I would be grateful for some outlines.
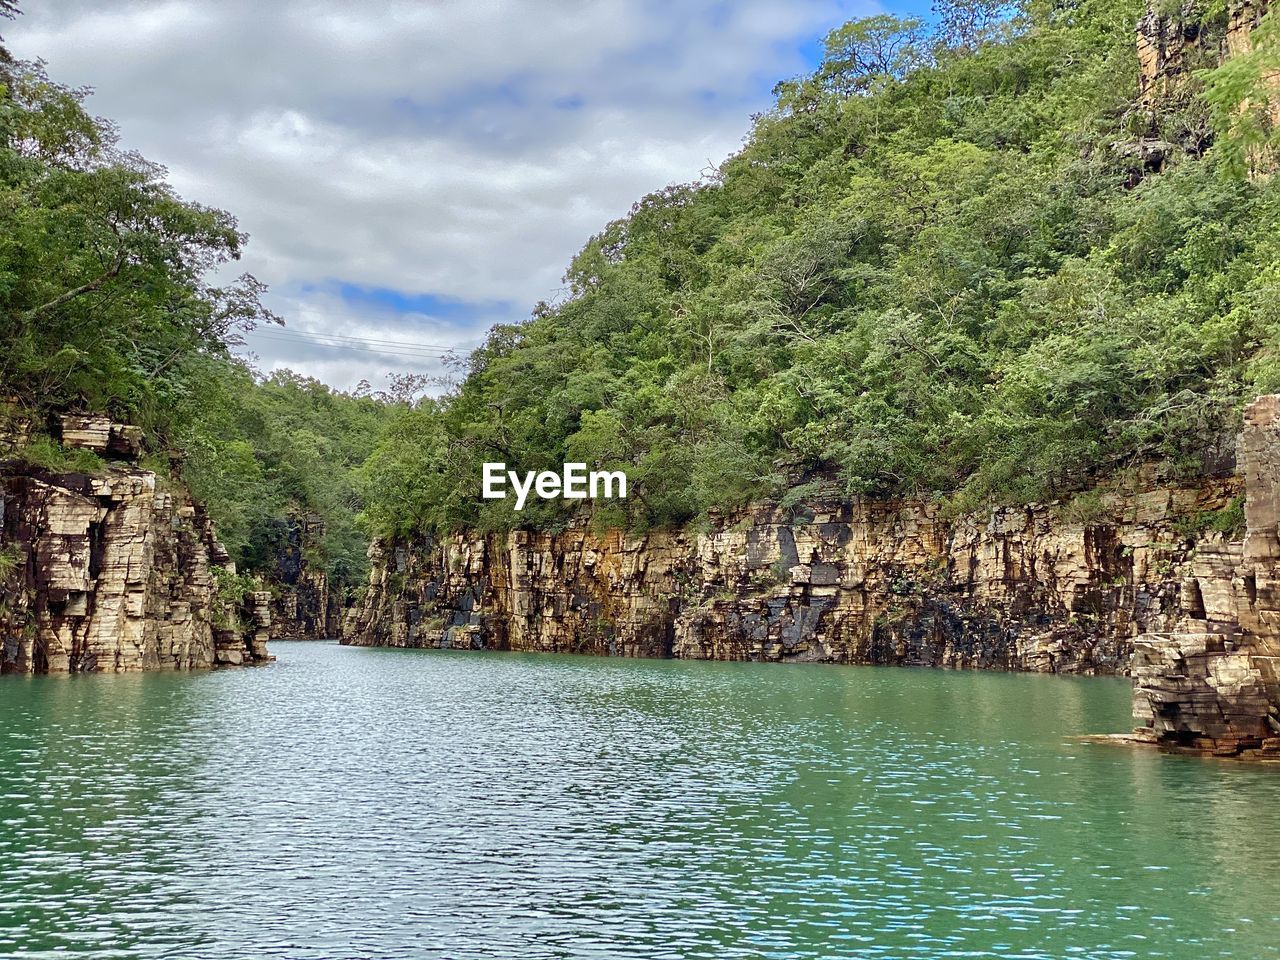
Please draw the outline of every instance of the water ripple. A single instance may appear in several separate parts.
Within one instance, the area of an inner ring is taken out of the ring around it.
[[[136,958],[611,958],[1280,957],[1280,771],[1169,758],[1072,742],[1068,735],[1127,727],[1128,686],[1120,681],[918,671],[641,662],[279,644],[280,662],[269,669],[200,675],[9,679],[0,684],[0,956]]]

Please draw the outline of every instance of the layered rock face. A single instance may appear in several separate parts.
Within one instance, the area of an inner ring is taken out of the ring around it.
[[[1118,153],[1141,163],[1129,181],[1132,187],[1148,172],[1157,172],[1179,152],[1202,156],[1215,137],[1202,108],[1187,109],[1198,92],[1198,85],[1189,82],[1197,70],[1216,67],[1228,59],[1254,50],[1256,31],[1268,9],[1270,0],[1230,0],[1218,16],[1206,16],[1206,4],[1190,0],[1180,5],[1148,0],[1147,11],[1138,23],[1136,43],[1139,65],[1139,110],[1147,117],[1145,136],[1111,145]],[[1280,69],[1263,77],[1264,89],[1275,92],[1265,104],[1255,105],[1269,115],[1268,124],[1280,125]],[[1260,146],[1249,149],[1250,176],[1266,176],[1276,168],[1277,159],[1272,148]],[[1184,128],[1159,122],[1172,115],[1181,115]],[[1162,137],[1170,135],[1178,142],[1168,142]]]
[[[369,591],[344,624],[343,643],[713,659],[926,665],[1078,673],[1133,673],[1139,738],[1176,748],[1229,755],[1280,756],[1280,397],[1269,395],[1249,406],[1238,445],[1240,474],[1182,487],[1160,484],[1149,474],[1124,486],[1094,490],[1065,505],[1031,506],[948,520],[930,503],[915,501],[826,502],[795,511],[767,504],[717,518],[708,532],[666,531],[639,536],[594,535],[582,524],[560,533],[461,534],[414,544],[374,542]],[[1245,539],[1228,540],[1243,505]]]
[[[1206,44],[1211,48],[1207,54],[1217,60],[1221,53],[1219,42],[1205,36],[1205,32],[1196,15],[1196,6],[1193,2],[1176,7],[1160,2],[1150,2],[1137,27],[1136,46],[1138,57],[1141,102],[1151,108],[1178,90],[1183,79],[1189,71],[1203,64],[1198,62],[1204,56]]]
[[[272,620],[270,633],[272,639],[305,640],[319,640],[337,636],[340,629],[341,613],[340,597],[330,590],[328,576],[323,567],[310,558],[324,539],[325,527],[323,519],[316,515],[304,515],[282,520],[269,545],[275,561],[267,576],[273,591],[271,604]]]
[[[143,432],[140,427],[116,423],[107,418],[90,416],[66,415],[61,418],[61,438],[63,445],[72,448],[87,449],[99,454],[113,455],[126,459],[133,459],[140,455],[142,448]]]
[[[1198,542],[1187,530],[1196,519],[1229,509],[1240,482],[1224,477],[1189,488],[1149,483],[1084,498],[1092,517],[1072,517],[1083,505],[1033,506],[947,521],[932,503],[917,501],[830,502],[795,511],[768,504],[718,518],[709,532],[671,531],[632,537],[616,532],[596,537],[581,525],[559,534],[459,535],[412,545],[375,542],[370,587],[363,604],[347,617],[344,643],[576,652],[630,656],[910,664],[1085,673],[1124,672],[1135,636],[1172,628],[1182,615],[1183,574]]]
[[[1247,410],[1237,454],[1246,489],[1246,536],[1242,542],[1205,545],[1193,556],[1181,594],[1183,615],[1170,631],[1146,633],[1137,639],[1133,661],[1134,711],[1139,735],[1165,745],[1225,755],[1247,754],[1280,758],[1280,396],[1267,396],[1255,401]]]
[[[0,465],[0,671],[28,673],[181,669],[269,660],[266,648],[267,610],[250,622],[248,637],[239,616],[220,616],[212,567],[230,565],[229,557],[214,536],[211,522],[193,502],[158,488],[156,474],[122,462],[98,474],[58,473],[10,461]],[[64,425],[64,443],[130,455],[134,431],[98,418],[77,418],[78,422]]]
[[[1202,5],[1191,0],[1180,5],[1152,0],[1137,27],[1136,46],[1139,64],[1140,97],[1144,106],[1157,107],[1162,100],[1179,92],[1185,79],[1197,68],[1212,66],[1227,58],[1250,50],[1253,45],[1253,33],[1270,6],[1270,0],[1228,0],[1224,24],[1219,20],[1216,30],[1202,22]],[[1280,93],[1280,77],[1277,77],[1277,92]]]

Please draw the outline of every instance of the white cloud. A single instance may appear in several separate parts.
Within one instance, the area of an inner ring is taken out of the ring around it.
[[[500,0],[347,3],[340,0],[228,0],[216,3],[43,0],[5,30],[6,42],[18,57],[48,59],[51,74],[66,83],[94,85],[93,110],[118,121],[126,144],[169,168],[171,181],[185,197],[230,209],[253,238],[241,266],[273,286],[272,305],[300,329],[472,345],[494,319],[483,311],[442,327],[417,316],[342,300],[331,293],[330,282],[518,306],[517,314],[557,293],[565,265],[584,240],[645,193],[690,178],[738,148],[751,112],[767,106],[770,83],[806,68],[797,47],[874,4],[845,0],[559,0],[535,3]],[[301,348],[265,337],[254,342],[265,368],[287,365],[345,388],[364,376],[379,382],[397,358]]]

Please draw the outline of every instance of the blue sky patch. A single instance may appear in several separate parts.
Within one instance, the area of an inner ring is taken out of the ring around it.
[[[309,283],[301,286],[300,291],[303,295],[322,293],[336,294],[348,305],[359,308],[369,308],[397,314],[420,314],[455,325],[466,325],[481,321],[498,322],[523,313],[513,302],[501,300],[485,301],[471,301],[430,292],[413,293],[386,287],[370,286],[341,281],[331,281],[323,283]]]

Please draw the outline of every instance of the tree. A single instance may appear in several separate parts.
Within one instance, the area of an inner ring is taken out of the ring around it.
[[[1273,7],[1264,14],[1249,36],[1247,48],[1236,52],[1219,65],[1199,73],[1205,85],[1205,98],[1212,108],[1215,127],[1219,136],[1218,151],[1231,169],[1238,173],[1254,173],[1274,168],[1280,155],[1280,9]]]
[[[0,17],[11,20],[21,13],[15,0],[0,0]],[[3,43],[3,37],[0,35],[0,67],[12,64],[13,58]],[[0,80],[3,80],[4,75],[0,73]]]
[[[247,274],[228,286],[209,285],[203,279],[215,268],[237,258],[246,239],[229,213],[182,201],[163,180],[163,169],[119,148],[114,128],[89,116],[82,106],[88,91],[68,88],[50,80],[41,64],[15,64],[7,71],[8,100],[0,114],[0,337],[0,387],[33,412],[86,408],[141,422],[161,434],[167,426],[163,396],[175,386],[183,357],[210,352],[224,356],[243,330],[278,319],[261,304],[265,286]]]
[[[828,34],[824,41],[824,57],[818,72],[819,82],[825,90],[840,96],[848,96],[863,92],[884,81],[901,78],[924,63],[922,21],[915,19],[901,19],[887,15],[877,16],[851,21]]]
[[[1000,0],[942,0],[935,4],[933,9],[937,23],[937,37],[941,44],[949,49],[967,52],[975,50],[979,45],[993,37],[995,30],[1018,10],[1018,4]]]

